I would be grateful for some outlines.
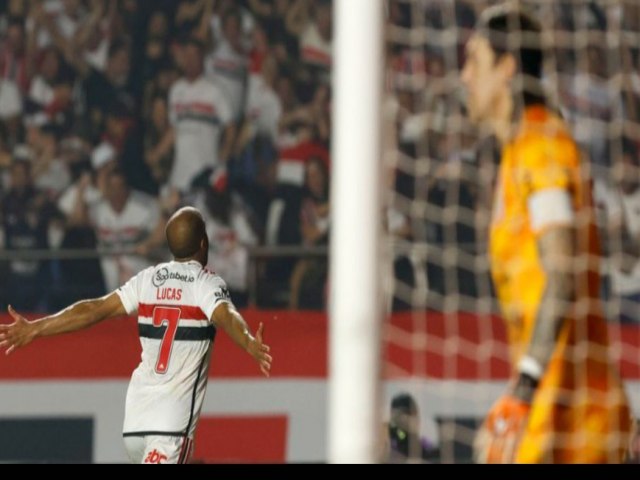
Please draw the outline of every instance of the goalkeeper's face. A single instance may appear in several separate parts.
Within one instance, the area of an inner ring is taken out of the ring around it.
[[[467,107],[470,119],[475,123],[480,123],[491,120],[500,115],[504,104],[504,95],[508,96],[510,91],[509,84],[514,72],[507,56],[496,60],[496,56],[487,39],[478,35],[473,35],[468,42],[465,49],[466,57],[461,75],[461,79],[466,89]]]

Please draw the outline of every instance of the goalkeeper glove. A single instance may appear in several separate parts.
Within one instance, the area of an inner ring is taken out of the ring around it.
[[[508,394],[502,396],[494,405],[490,411],[474,442],[474,453],[478,463],[498,464],[513,463],[522,433],[526,427],[530,406],[521,400]]]

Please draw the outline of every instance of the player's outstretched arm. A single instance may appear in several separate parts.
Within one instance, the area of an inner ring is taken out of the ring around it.
[[[268,377],[271,369],[272,357],[269,355],[270,347],[263,343],[263,335],[264,325],[261,323],[254,338],[251,334],[245,321],[240,314],[234,307],[227,303],[222,303],[214,310],[212,320],[215,325],[223,329],[232,339],[237,345],[251,355],[259,365],[263,374]]]
[[[106,319],[127,314],[119,297],[115,292],[101,298],[81,301],[65,309],[54,315],[45,317],[35,321],[29,321],[15,311],[10,305],[7,310],[15,322],[9,325],[0,325],[0,349],[5,347],[7,356],[16,349],[27,345],[37,338],[72,332],[86,328]]]

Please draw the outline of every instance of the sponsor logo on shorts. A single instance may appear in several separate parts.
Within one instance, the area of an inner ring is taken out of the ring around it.
[[[154,449],[148,454],[144,461],[145,464],[160,464],[167,460],[167,456],[163,454],[156,449]]]

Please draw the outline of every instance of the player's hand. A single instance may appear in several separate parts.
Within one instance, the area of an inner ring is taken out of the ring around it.
[[[4,348],[6,349],[5,354],[9,355],[16,349],[27,345],[35,339],[36,334],[34,324],[28,321],[14,310],[10,305],[8,308],[8,312],[14,320],[14,323],[9,325],[0,325],[0,349]]]
[[[530,405],[511,395],[503,395],[492,407],[484,423],[478,432],[474,441],[474,456],[477,463],[497,464],[513,463],[515,458],[522,434],[527,423]]]
[[[263,343],[263,335],[264,327],[263,323],[260,323],[254,339],[249,344],[247,350],[259,364],[261,372],[267,377],[269,377],[271,368],[272,358],[269,354],[270,347]]]

